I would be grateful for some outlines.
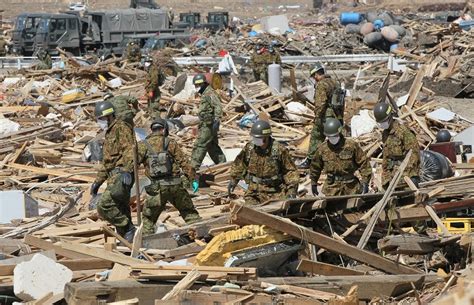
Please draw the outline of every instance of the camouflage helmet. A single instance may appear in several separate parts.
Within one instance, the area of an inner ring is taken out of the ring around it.
[[[320,62],[316,62],[314,66],[311,68],[310,72],[310,76],[312,76],[317,72],[321,70],[323,70],[323,73],[325,73],[325,69],[324,65]]]
[[[388,119],[391,115],[392,111],[392,106],[387,103],[377,103],[374,107],[373,113],[376,121],[377,122],[379,123],[384,121]]]
[[[111,102],[107,101],[100,101],[102,102],[98,102],[95,107],[95,115],[97,118],[101,118],[115,113],[115,110]]]
[[[205,75],[200,73],[200,74],[195,75],[193,78],[193,83],[196,87],[196,85],[201,85],[205,83],[207,83],[207,81]]]
[[[251,136],[258,138],[269,137],[272,133],[270,124],[266,121],[262,120],[257,120],[252,126],[250,132]]]
[[[446,129],[442,129],[441,131],[440,129],[436,135],[436,141],[439,143],[446,142],[450,142],[451,140],[451,136],[450,132]]]
[[[339,134],[342,130],[342,126],[339,120],[334,118],[327,118],[325,123],[324,124],[324,135],[328,137],[335,136]]]

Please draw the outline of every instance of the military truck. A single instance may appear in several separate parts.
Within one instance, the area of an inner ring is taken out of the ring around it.
[[[170,34],[164,33],[166,34],[158,34],[151,37],[147,39],[142,49],[144,55],[148,55],[152,53],[157,50],[163,49],[167,47],[174,48],[181,48],[185,46],[191,42],[191,34],[189,33]]]
[[[13,53],[20,55],[32,55],[34,51],[34,45],[37,28],[41,18],[48,16],[50,14],[40,13],[24,13],[17,16],[12,33],[12,49]]]
[[[47,49],[52,54],[57,53],[56,48],[58,47],[77,55],[85,54],[89,51],[103,49],[112,50],[113,53],[120,56],[123,51],[123,41],[131,39],[144,43],[146,39],[159,33],[168,33],[172,34],[185,32],[183,29],[171,29],[167,11],[159,9],[127,9],[87,12],[82,17],[78,14],[73,12],[65,14],[52,14],[42,18],[39,24],[35,40],[35,47]]]
[[[201,17],[200,13],[196,12],[191,12],[187,13],[180,13],[179,18],[179,22],[174,24],[177,28],[183,28],[208,29],[214,32],[224,29],[229,26],[229,17],[228,12],[209,12],[207,18],[207,23],[201,23]]]

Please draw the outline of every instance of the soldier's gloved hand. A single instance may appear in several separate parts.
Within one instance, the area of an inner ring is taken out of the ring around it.
[[[220,121],[219,119],[215,119],[213,122],[212,126],[212,130],[217,131],[219,130],[220,125]]]
[[[227,188],[229,197],[233,192],[234,191],[236,186],[237,186],[237,180],[233,179],[232,178],[229,182],[229,183]]]
[[[96,196],[98,193],[98,191],[102,183],[94,182],[91,186],[90,190],[90,194],[93,196]]]
[[[296,194],[292,193],[291,193],[287,195],[287,199],[296,199]]]
[[[130,173],[126,172],[121,172],[121,180],[124,185],[129,186],[132,184],[132,175]]]
[[[317,187],[317,184],[312,184],[311,187],[312,192],[314,196],[318,196],[319,194]]]
[[[367,194],[369,190],[369,186],[368,183],[362,183],[362,194]]]
[[[199,182],[196,180],[195,179],[192,183],[193,194],[194,193],[196,193],[198,191],[199,187]]]

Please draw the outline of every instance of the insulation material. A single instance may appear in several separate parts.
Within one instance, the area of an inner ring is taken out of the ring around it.
[[[259,246],[289,239],[287,235],[275,231],[264,226],[252,225],[242,227],[241,229],[224,232],[213,238],[211,242],[196,257],[196,265],[203,266],[224,266],[225,261],[232,256],[232,252],[253,248]]]

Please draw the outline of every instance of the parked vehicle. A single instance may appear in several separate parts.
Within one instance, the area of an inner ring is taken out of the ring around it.
[[[181,13],[179,17],[180,21],[174,26],[181,28],[208,29],[215,32],[216,31],[224,29],[229,26],[229,17],[228,12],[209,12],[207,18],[207,23],[201,23],[201,18],[200,13],[196,12],[191,12],[187,13]]]
[[[50,15],[51,14],[37,13],[25,13],[19,15],[16,20],[12,34],[12,44],[13,42],[12,51],[14,54],[23,55],[29,56],[33,54],[34,50],[34,43],[38,25],[41,19],[42,18]]]
[[[155,35],[147,39],[143,47],[143,54],[145,55],[150,54],[154,51],[166,48],[166,47],[175,48],[181,48],[185,46],[191,42],[191,35],[188,33],[173,34],[169,34],[165,33],[166,34]]]

